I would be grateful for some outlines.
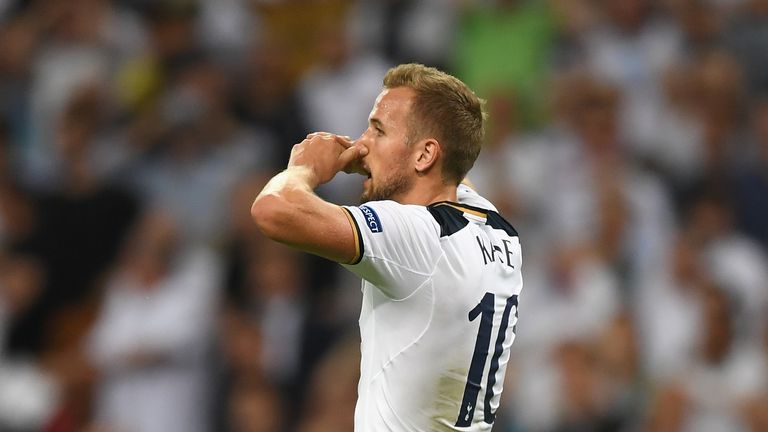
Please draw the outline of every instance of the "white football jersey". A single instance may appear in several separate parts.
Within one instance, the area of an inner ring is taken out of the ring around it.
[[[498,214],[492,204],[462,184],[458,189],[458,203],[442,202],[428,206],[404,205],[391,201],[378,201],[343,208],[354,227],[359,254],[354,262],[344,267],[362,277],[363,303],[359,321],[362,339],[361,373],[355,416],[355,431],[491,431],[498,407],[516,324],[518,299],[522,287],[520,243],[515,229]]]

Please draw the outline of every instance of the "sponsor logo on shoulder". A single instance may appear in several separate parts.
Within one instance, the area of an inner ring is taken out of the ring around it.
[[[375,211],[371,208],[364,205],[359,206],[359,207],[365,217],[367,226],[372,233],[379,233],[383,231],[383,229],[379,217]]]

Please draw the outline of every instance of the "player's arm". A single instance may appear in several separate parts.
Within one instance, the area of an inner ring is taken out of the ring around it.
[[[359,253],[355,231],[344,209],[337,205],[324,201],[313,192],[316,187],[331,180],[337,172],[349,168],[367,152],[365,148],[355,146],[344,138],[328,134],[310,134],[307,139],[294,146],[287,169],[271,179],[254,201],[251,210],[251,216],[263,234],[272,239],[298,249],[344,263],[353,262]]]

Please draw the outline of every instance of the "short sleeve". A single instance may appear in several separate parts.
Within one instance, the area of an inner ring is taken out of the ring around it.
[[[408,296],[430,277],[441,254],[439,243],[439,227],[426,209],[422,206],[404,205],[391,201],[372,201],[359,206],[342,206],[355,231],[357,255],[353,261],[343,265],[349,270],[376,286],[387,296],[394,299],[401,299]]]

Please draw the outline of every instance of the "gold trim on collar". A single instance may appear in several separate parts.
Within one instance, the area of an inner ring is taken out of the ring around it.
[[[466,213],[479,217],[483,218],[487,218],[487,213],[480,212],[476,210],[470,209],[459,205],[448,203],[441,203],[437,205],[446,205]]]

